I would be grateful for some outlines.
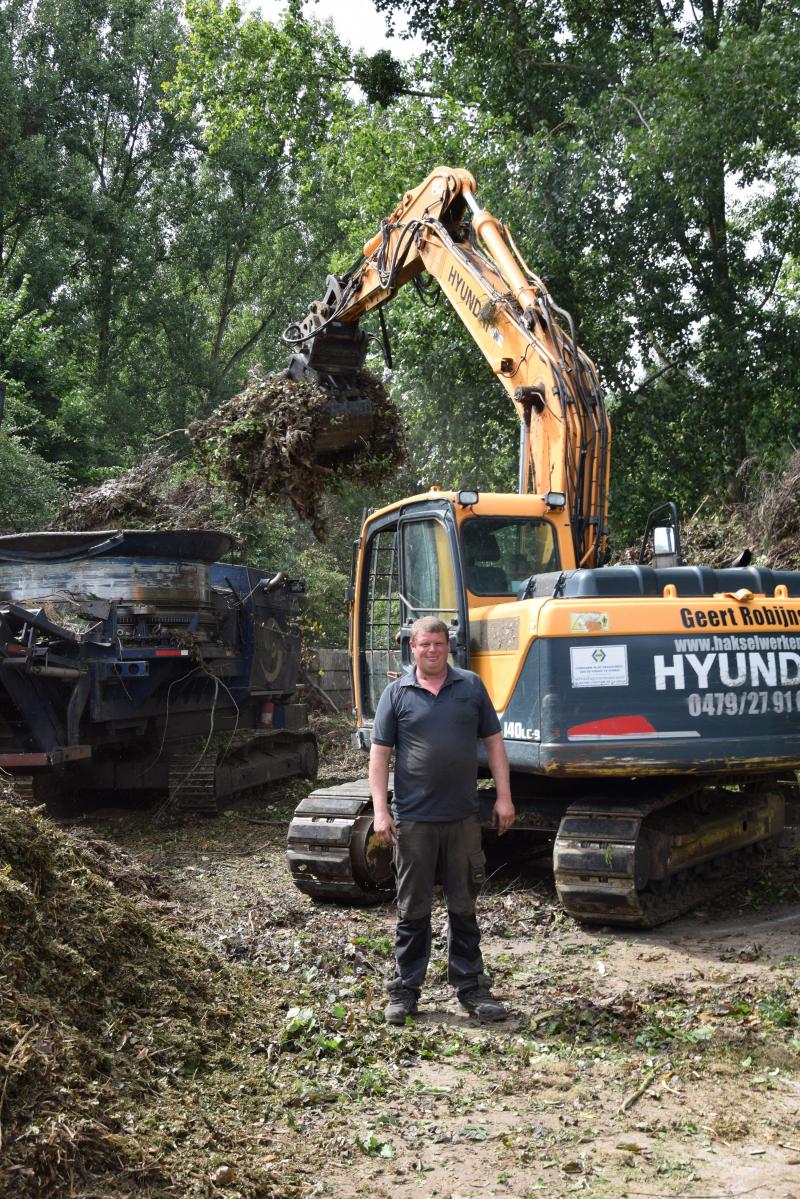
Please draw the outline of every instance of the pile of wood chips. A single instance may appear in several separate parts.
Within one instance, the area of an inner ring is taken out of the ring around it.
[[[43,1196],[134,1193],[115,1183],[118,1177],[137,1178],[137,1194],[174,1196],[166,1170],[146,1141],[144,1124],[127,1120],[126,1111],[141,1113],[161,1082],[155,1063],[180,1071],[191,1052],[202,1052],[208,1038],[208,1010],[220,1002],[217,960],[195,941],[158,919],[163,889],[156,875],[114,847],[85,836],[82,841],[58,829],[37,810],[27,810],[7,783],[0,781],[0,931],[4,943],[0,976],[0,1058],[4,1067],[0,1094],[0,1194],[26,1199]]]
[[[199,475],[174,482],[175,458],[155,451],[127,471],[96,486],[74,491],[66,498],[58,519],[58,527],[74,531],[81,531],[113,527],[198,528],[219,524],[214,515],[214,492],[208,481]]]

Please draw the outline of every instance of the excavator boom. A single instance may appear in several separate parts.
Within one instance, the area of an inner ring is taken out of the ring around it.
[[[294,350],[287,374],[293,379],[309,378],[330,390],[337,409],[336,433],[343,442],[369,436],[370,412],[362,372],[370,336],[359,327],[360,318],[391,300],[400,288],[427,271],[445,294],[510,397],[521,423],[519,493],[562,495],[570,516],[575,566],[597,566],[604,560],[608,495],[610,429],[595,367],[576,342],[571,318],[555,304],[541,279],[528,269],[506,227],[478,204],[475,177],[463,170],[440,166],[403,198],[364,247],[361,259],[342,276],[328,276],[324,298],[311,304],[304,319],[288,328],[284,336]]]

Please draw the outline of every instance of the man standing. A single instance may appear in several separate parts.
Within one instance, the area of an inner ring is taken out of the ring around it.
[[[413,623],[410,638],[416,666],[385,689],[378,704],[372,733],[369,774],[374,810],[374,832],[381,843],[394,846],[398,916],[395,949],[396,966],[384,1015],[388,1023],[401,1024],[415,1011],[430,957],[432,898],[438,867],[448,906],[448,979],[465,1009],[483,1020],[503,1020],[508,1010],[492,995],[483,966],[475,907],[477,893],[485,875],[477,797],[477,740],[483,739],[496,790],[492,821],[500,835],[513,825],[515,814],[510,792],[509,769],[498,718],[483,683],[475,673],[448,666],[448,628],[439,618],[425,617]],[[389,760],[394,747],[396,757],[392,811],[388,803]]]

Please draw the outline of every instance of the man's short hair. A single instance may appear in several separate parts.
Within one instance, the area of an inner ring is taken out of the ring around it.
[[[449,638],[449,630],[447,625],[439,618],[431,616],[425,616],[414,621],[410,628],[410,641],[413,645],[420,634],[425,633],[442,634],[447,641]]]

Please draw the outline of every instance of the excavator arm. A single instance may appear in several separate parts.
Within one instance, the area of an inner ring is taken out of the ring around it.
[[[416,189],[407,193],[363,249],[363,257],[342,276],[328,276],[324,298],[311,304],[304,320],[287,328],[284,339],[294,347],[288,376],[313,379],[339,396],[341,413],[361,414],[352,427],[363,429],[365,398],[360,394],[359,377],[371,335],[360,329],[359,318],[390,301],[400,288],[427,271],[441,288],[512,400],[521,424],[519,493],[550,494],[555,505],[562,494],[570,516],[576,565],[597,566],[604,560],[608,493],[610,428],[594,365],[577,344],[571,318],[555,304],[543,282],[528,269],[506,227],[478,204],[474,176],[463,170],[439,166]]]

